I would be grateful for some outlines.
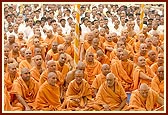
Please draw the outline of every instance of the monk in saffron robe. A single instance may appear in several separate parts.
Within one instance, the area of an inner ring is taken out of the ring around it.
[[[22,60],[19,65],[19,74],[21,72],[22,68],[26,67],[30,69],[32,69],[32,68],[34,64],[32,60],[32,53],[30,49],[27,49],[25,52],[25,60]]]
[[[55,72],[57,74],[59,81],[59,83],[57,84],[62,85],[64,81],[61,81],[62,75],[59,71],[56,71],[56,65],[55,61],[51,60],[47,62],[47,69],[45,71],[44,70],[40,76],[39,82],[39,86],[41,86],[47,79],[48,73],[51,72]]]
[[[34,58],[35,65],[30,71],[33,78],[38,82],[39,82],[40,76],[45,69],[42,65],[42,59],[41,55],[36,55]]]
[[[97,60],[102,64],[109,64],[110,66],[110,60],[108,56],[104,54],[105,53],[101,50],[98,50],[97,53]]]
[[[96,58],[96,54],[99,49],[103,51],[105,51],[100,47],[99,46],[99,39],[98,38],[94,38],[92,42],[92,45],[86,50],[86,54],[88,52],[92,52],[94,54],[94,58]]]
[[[113,35],[110,34],[106,35],[106,40],[107,41],[103,42],[103,46],[105,50],[105,54],[109,57],[110,57],[110,53],[113,51],[115,44],[113,41],[112,36]]]
[[[11,97],[13,97],[12,106],[17,107],[21,107],[17,109],[20,110],[32,110],[32,109],[34,106],[35,97],[36,97],[39,87],[38,83],[32,78],[31,78],[30,74],[30,70],[29,69],[24,67],[23,69],[22,67],[21,73],[21,77],[18,77],[13,83],[13,85],[10,93],[14,96]]]
[[[65,78],[70,69],[68,65],[65,63],[66,59],[66,54],[61,54],[58,61],[56,61],[56,71],[59,71],[62,75],[62,76],[61,80],[64,84]]]
[[[65,53],[69,54],[73,59],[74,55],[74,45],[70,42],[72,42],[72,37],[69,35],[68,34],[65,38],[65,41],[63,45],[64,45],[64,49]]]
[[[122,85],[126,92],[127,91],[132,91],[133,85],[133,79],[132,75],[134,67],[134,63],[130,60],[129,59],[129,55],[127,51],[125,49],[124,51],[120,53],[120,60],[118,60],[114,63],[111,64],[111,70],[114,75],[118,78],[118,81],[120,81]]]
[[[140,45],[140,44],[145,42],[145,35],[143,34],[139,34],[137,40],[134,44],[133,48],[135,53],[137,53],[139,51]]]
[[[156,52],[154,50],[150,50],[148,53],[148,58],[146,60],[146,65],[148,65],[150,67],[152,64],[156,62]]]
[[[19,74],[17,73],[16,64],[14,63],[12,63],[8,65],[8,72],[5,73],[4,80],[5,86],[8,92],[9,91],[10,91],[12,87],[13,83],[13,81],[19,77]]]
[[[9,53],[9,58],[14,58],[19,64],[21,60],[22,59],[19,59],[20,56],[19,47],[18,43],[13,43],[13,48]]]
[[[154,73],[152,71],[149,67],[150,66],[146,66],[146,62],[144,57],[142,56],[141,55],[138,59],[138,63],[136,68],[134,69],[133,76],[134,87],[133,88],[134,90],[139,88],[140,84],[145,83],[150,86],[153,76],[154,78]]]
[[[92,85],[91,85],[94,91],[94,93],[93,97],[95,97],[99,89],[99,88],[101,85],[102,84],[106,81],[106,75],[111,72],[110,67],[108,64],[103,64],[101,69],[101,73],[97,75],[96,76],[96,77],[93,82]]]
[[[139,52],[137,52],[134,56],[133,61],[136,65],[138,61],[138,59],[139,56],[144,56],[146,60],[147,56],[148,58],[147,51],[147,45],[145,43],[141,43],[143,44],[140,44],[140,47]]]
[[[41,50],[41,54],[43,58],[44,59],[45,59],[45,55],[46,49],[44,46],[42,46],[39,40],[40,39],[35,38],[33,41],[33,45],[29,47],[31,48],[29,48],[32,52],[32,57],[36,56],[35,55],[35,48],[40,48]]]
[[[150,67],[152,71],[156,74],[158,69],[158,67],[165,65],[164,64],[164,54],[163,53],[159,53],[157,58],[157,62],[155,62],[155,63],[150,66],[152,67]]]
[[[90,85],[91,85],[95,77],[95,75],[97,75],[101,73],[101,68],[100,70],[101,66],[101,63],[94,59],[94,54],[91,52],[87,52],[86,55],[86,60],[83,61],[85,64],[86,65],[85,72],[87,74],[88,78],[87,80]]]
[[[164,68],[165,67],[161,66],[158,68],[157,75],[153,77],[151,84],[151,88],[157,92],[163,99],[164,97]]]
[[[110,73],[106,75],[106,80],[100,87],[97,93],[95,101],[95,102],[96,103],[91,106],[96,110],[115,111],[117,111],[126,110],[128,106],[127,106],[126,102],[127,96],[122,86],[117,80],[115,77],[115,75],[111,73]]]
[[[148,86],[148,85],[144,83],[140,85],[140,88],[132,92],[130,100],[129,107],[130,111],[153,111],[155,108],[155,104],[158,103],[161,105],[165,104],[164,103],[164,102],[163,98],[160,97],[158,93],[157,93]]]
[[[58,85],[56,84],[57,80],[58,79],[56,74],[54,72],[50,72],[48,75],[47,81],[44,82],[39,89],[39,90],[36,97],[35,102],[35,109],[38,110],[49,111],[53,111],[60,110],[61,105],[60,96],[60,89]]]
[[[52,48],[47,52],[46,57],[46,62],[52,59],[55,60],[56,54],[58,52],[57,49],[58,43],[57,42],[53,42],[52,44]]]
[[[110,55],[111,64],[115,63],[117,59],[118,61],[120,58],[120,53],[123,52],[124,49],[120,47],[121,48],[117,48],[112,51]]]
[[[66,94],[66,98],[63,103],[62,106],[63,109],[68,108],[66,109],[72,110],[76,107],[79,107],[75,109],[78,110],[80,108],[84,108],[87,104],[89,100],[92,100],[91,92],[90,90],[90,86],[87,81],[83,79],[84,75],[84,72],[81,70],[76,70],[74,76],[75,74],[75,79],[73,81],[72,80],[68,86],[68,88]]]
[[[53,34],[51,29],[47,29],[46,32],[47,36],[45,40],[44,41],[46,44],[47,42],[47,49],[49,52],[50,48],[51,50],[52,44],[56,38],[57,37]],[[62,41],[61,43],[63,43]],[[58,43],[58,42],[57,41],[57,43]]]

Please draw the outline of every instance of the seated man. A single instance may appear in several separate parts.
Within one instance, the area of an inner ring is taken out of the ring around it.
[[[118,78],[118,81],[120,81],[122,85],[126,92],[132,91],[133,86],[133,82],[132,75],[134,67],[134,63],[130,60],[129,59],[129,55],[127,51],[126,50],[122,50],[124,51],[120,53],[120,60],[116,60],[114,64],[113,62],[111,65],[111,70],[114,75]]]
[[[134,90],[139,88],[140,84],[145,83],[150,86],[151,84],[152,78],[154,77],[154,73],[153,72],[149,67],[149,66],[146,65],[146,62],[145,57],[141,56],[138,58],[138,63],[137,67],[135,67],[133,74],[133,79],[134,87],[133,88]]]
[[[108,64],[103,64],[101,69],[101,73],[97,75],[96,76],[96,77],[93,82],[92,85],[92,87],[94,91],[94,97],[95,97],[99,89],[99,88],[101,85],[102,84],[106,81],[106,75],[111,72],[110,67]]]
[[[155,108],[155,104],[158,103],[161,105],[165,104],[164,103],[163,98],[160,97],[158,93],[157,93],[153,90],[150,88],[149,88],[147,84],[144,83],[140,85],[140,88],[132,92],[130,100],[129,107],[132,112],[132,110],[139,111],[153,111]]]
[[[18,77],[13,83],[12,89],[11,90],[11,94],[15,95],[13,96],[14,100],[12,104],[15,108],[15,106],[18,107],[18,106],[20,107],[19,110],[31,110],[34,106],[34,104],[35,98],[39,88],[38,84],[30,75],[30,69],[24,67],[24,68],[21,69],[21,77]]]
[[[113,110],[117,111],[126,110],[127,108],[126,102],[127,98],[127,96],[121,84],[119,83],[114,75],[115,74],[110,73],[106,75],[106,80],[100,87],[96,96],[95,102],[96,103],[91,106],[96,110],[100,110],[115,111]]]
[[[164,97],[164,67],[162,66],[161,65],[158,69],[156,76],[154,76],[154,78],[152,80],[151,84],[151,88],[157,92],[158,94],[159,92],[159,94],[163,99]]]
[[[56,74],[57,73],[51,72],[47,74],[49,75],[48,76],[47,81],[44,82],[39,89],[38,94],[37,92],[37,96],[35,100],[35,109],[38,110],[52,111],[56,110],[60,110],[61,105],[60,96],[60,90],[58,85],[56,85],[56,84],[58,77]]]
[[[90,86],[87,81],[83,79],[84,73],[82,70],[76,70],[74,74],[75,78],[74,80],[69,83],[68,88],[66,94],[66,98],[63,103],[62,108],[64,109],[66,108],[72,110],[75,108],[73,107],[78,107],[83,108],[87,105],[88,101],[92,99],[90,88]]]

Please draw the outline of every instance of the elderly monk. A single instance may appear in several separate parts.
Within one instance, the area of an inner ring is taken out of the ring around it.
[[[152,79],[151,86],[151,88],[157,92],[158,94],[159,92],[159,94],[163,99],[164,97],[164,67],[162,66],[160,66],[157,71],[157,72],[156,76]]]
[[[13,83],[13,81],[19,77],[19,75],[17,71],[16,64],[14,63],[10,63],[8,66],[8,72],[5,73],[4,80],[5,86],[8,92],[9,91],[10,91],[12,87]]]
[[[122,85],[126,92],[127,91],[132,91],[133,85],[133,80],[132,75],[134,67],[134,63],[130,60],[129,59],[129,55],[127,51],[126,50],[122,50],[124,51],[120,53],[120,60],[118,60],[114,63],[111,64],[111,70],[114,75],[118,78],[118,81],[120,81]]]
[[[85,70],[86,75],[87,73],[88,79],[87,80],[90,85],[91,85],[94,79],[95,79],[95,75],[97,75],[101,73],[101,68],[100,70],[101,66],[101,63],[94,59],[94,54],[91,52],[87,52],[86,55],[86,60],[83,61],[85,64],[86,65]]]
[[[159,53],[157,58],[157,62],[155,62],[155,63],[150,66],[152,67],[150,67],[152,71],[156,74],[157,72],[158,67],[165,65],[164,64],[164,54],[163,53]]]
[[[36,55],[34,58],[35,65],[30,71],[33,78],[38,82],[39,82],[40,76],[45,69],[42,65],[42,59],[41,55]]]
[[[140,88],[132,92],[129,105],[130,111],[153,111],[155,108],[155,104],[158,103],[161,105],[165,104],[164,103],[164,102],[163,98],[160,97],[158,93],[157,93],[148,86],[148,85],[144,83],[140,85]]]
[[[119,83],[114,74],[110,73],[106,75],[106,80],[100,87],[98,91],[96,96],[95,103],[93,106],[93,107],[95,110],[116,111],[126,110],[127,108],[126,102],[127,96],[121,84]]]
[[[96,77],[93,82],[92,85],[93,91],[94,89],[94,93],[93,97],[95,97],[97,93],[97,92],[99,89],[99,88],[101,85],[102,84],[106,81],[106,75],[111,72],[110,67],[108,64],[103,64],[101,69],[101,73],[97,75],[96,76]]]
[[[52,42],[52,48],[47,52],[46,57],[46,62],[52,59],[54,60],[56,56],[57,51],[58,53],[57,49],[58,43],[56,42]]]
[[[51,111],[60,110],[61,105],[60,96],[60,89],[58,85],[56,84],[58,77],[56,73],[52,72],[48,73],[47,81],[44,82],[39,89],[39,90],[36,97],[35,102],[35,108],[36,110]]]
[[[148,57],[147,52],[147,45],[144,43],[143,43],[141,44],[140,45],[139,53],[138,51],[134,56],[133,61],[136,65],[138,61],[138,59],[139,56],[144,56],[146,59]]]
[[[63,84],[63,81],[60,81],[60,80],[62,76],[62,74],[58,71],[56,71],[56,65],[55,61],[51,60],[47,62],[47,69],[45,71],[44,70],[40,76],[39,83],[40,87],[47,79],[48,73],[51,72],[55,72],[57,75],[60,83],[59,84],[59,85]]]
[[[154,50],[150,50],[149,52],[148,50],[148,58],[146,60],[146,65],[150,66],[149,67],[154,63],[156,62],[156,52]]]
[[[38,89],[39,89],[38,83],[31,77],[29,68],[23,67],[25,68],[22,68],[21,72],[21,76],[16,79],[13,83],[13,85],[11,90],[11,94],[13,94],[15,99],[16,96],[16,98],[13,102],[13,106],[16,107],[20,107],[19,110],[31,110],[34,106],[35,97],[36,97]]]
[[[65,99],[63,104],[62,107],[64,109],[66,108],[71,110],[75,108],[73,107],[78,107],[83,108],[87,105],[88,101],[92,99],[91,93],[90,86],[87,81],[83,79],[84,75],[84,72],[81,70],[76,70],[74,75],[75,77],[76,78],[72,81],[70,83],[68,86],[68,88],[66,94],[66,99]]]
[[[150,67],[146,65],[146,62],[144,57],[142,56],[141,55],[138,59],[138,63],[136,68],[134,69],[133,76],[134,87],[133,88],[134,90],[139,88],[140,84],[145,83],[149,85],[150,86],[153,76],[154,78],[154,74],[153,71],[149,68]]]
[[[19,65],[19,74],[21,72],[22,68],[26,67],[30,69],[33,69],[31,68],[35,65],[34,64],[32,60],[32,53],[30,49],[27,49],[25,52],[25,60],[22,60]]]
[[[109,57],[105,54],[104,53],[102,50],[98,50],[97,53],[97,60],[102,64],[109,64],[110,66],[110,61]]]

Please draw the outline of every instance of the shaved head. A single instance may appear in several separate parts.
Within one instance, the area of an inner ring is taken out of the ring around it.
[[[146,83],[142,83],[140,86],[139,91],[142,97],[147,98],[149,89],[149,87]]]

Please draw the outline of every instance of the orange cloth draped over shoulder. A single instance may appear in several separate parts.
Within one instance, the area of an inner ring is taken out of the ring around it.
[[[145,83],[149,86],[151,86],[151,81],[143,79],[140,78],[140,72],[142,72],[148,76],[149,77],[153,78],[154,77],[154,73],[152,71],[149,67],[150,66],[145,66],[145,69],[138,66],[134,69],[133,76],[134,87],[133,88],[134,90],[139,88],[140,84]]]
[[[65,63],[63,66],[60,65],[58,61],[56,61],[56,71],[58,71],[62,74],[62,78],[59,80],[62,81],[64,84],[65,78],[70,69],[70,66],[69,68],[68,64]]]
[[[152,67],[150,67],[152,71],[156,74],[158,69],[158,63],[156,61],[155,63],[150,66]]]
[[[110,51],[106,51],[105,47],[110,47],[114,48],[115,44],[116,43],[112,42],[105,41],[103,44],[103,46],[105,50],[105,54],[110,58],[110,54],[111,52]]]
[[[10,77],[10,73],[8,71],[6,74],[5,72],[4,80],[5,86],[8,92],[9,91],[10,91],[12,87],[13,83],[13,81],[19,77],[19,74],[17,72],[14,78],[12,78]]]
[[[88,77],[87,80],[90,85],[91,85],[93,81],[95,78],[95,76],[101,73],[101,69],[100,69],[102,65],[101,64],[101,63],[96,60],[94,60],[94,64],[90,65],[85,61],[87,60],[84,60],[84,64],[86,65],[85,69],[85,73],[86,73]]]
[[[106,75],[105,77],[102,73],[98,75],[96,75],[96,77],[93,82],[92,84],[92,88],[97,89],[98,90],[102,83],[103,84],[106,80]]]
[[[38,83],[32,78],[30,77],[29,87],[28,87],[21,77],[19,77],[13,82],[13,86],[10,93],[15,95],[17,94],[21,96],[25,101],[27,104],[33,108],[34,108],[34,103],[39,87]],[[16,100],[14,100],[13,104],[14,108],[16,106],[17,108],[18,104],[21,108],[19,109],[22,110],[24,109],[23,106],[20,106],[21,102],[20,104],[19,102],[16,98]]]
[[[31,75],[38,83],[40,79],[40,73],[38,69],[36,68],[38,67],[33,67],[30,71],[31,73]]]
[[[40,86],[42,87],[40,87],[35,100],[35,109],[37,110],[52,111],[56,110],[60,110],[61,103],[60,98],[60,89],[58,85],[53,86],[51,85],[46,81]]]
[[[65,108],[65,107],[70,108],[77,107],[81,106],[79,107],[84,107],[84,97],[83,99],[84,95],[88,100],[91,100],[92,99],[90,86],[86,80],[82,79],[82,81],[80,85],[77,84],[75,79],[69,83],[68,88],[66,92],[66,98],[64,102],[62,107]],[[78,99],[81,101],[77,102],[72,99]]]
[[[149,90],[148,94],[147,99],[143,98],[139,92],[138,88],[137,90],[133,91],[131,95],[129,106],[129,109],[136,111],[151,111],[155,109],[155,105],[157,100],[159,96],[156,92],[151,89]]]
[[[109,105],[110,110],[114,110],[119,107],[123,100],[124,100],[128,97],[127,96],[121,84],[116,80],[115,80],[114,84],[115,90],[114,92],[111,88],[109,88],[106,81],[101,85],[96,96],[95,103],[99,106],[105,104]],[[127,109],[127,105],[125,105],[122,110],[123,110]],[[101,110],[104,108],[100,107],[98,108]]]
[[[151,84],[151,88],[157,92],[157,93],[161,93],[164,94],[164,80],[160,81],[158,77],[159,76],[155,76],[152,80]]]
[[[4,111],[12,111],[13,109],[10,103],[10,96],[5,86],[4,91]]]
[[[98,61],[102,64],[106,64],[110,65],[110,60],[108,56],[106,55],[104,55],[101,60]]]
[[[22,68],[27,67],[28,69],[32,69],[32,65],[26,60],[22,60],[19,65],[19,73],[21,73]]]
[[[132,74],[134,66],[133,62],[129,60],[126,62],[120,61],[122,60],[117,60],[116,62],[111,65],[111,69],[112,73],[116,76],[121,83],[125,90],[126,91],[131,91],[133,87],[132,88],[133,84],[133,81]]]

